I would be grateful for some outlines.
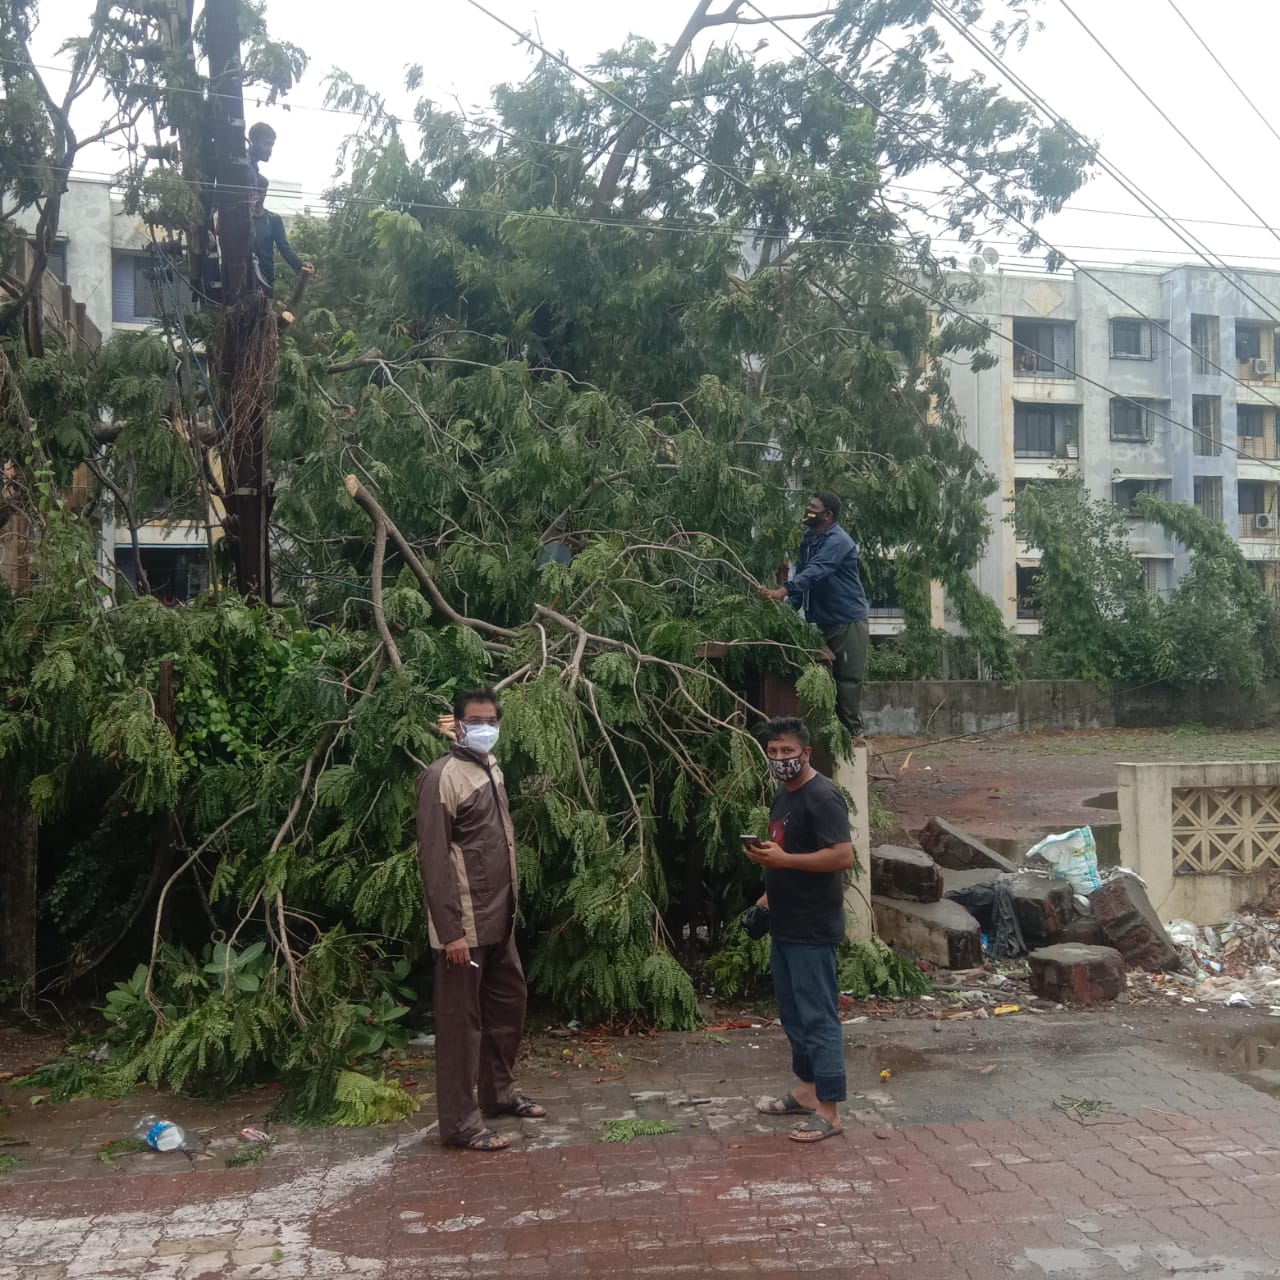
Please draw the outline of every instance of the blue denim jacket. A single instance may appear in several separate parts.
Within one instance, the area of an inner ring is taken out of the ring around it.
[[[858,548],[851,536],[837,523],[819,535],[807,530],[802,540],[795,574],[786,584],[789,602],[795,607],[804,609],[806,620],[819,627],[867,620],[869,616],[868,602],[860,576]]]

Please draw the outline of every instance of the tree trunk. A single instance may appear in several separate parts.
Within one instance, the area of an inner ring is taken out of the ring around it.
[[[626,164],[643,134],[647,123],[639,112],[633,114],[620,131],[592,205],[592,216],[600,216],[612,205]],[[671,48],[662,66],[659,83],[664,84],[670,81],[699,33],[706,26],[712,0],[698,0],[695,10],[678,39]],[[648,99],[641,106],[644,115],[651,116],[656,108]],[[729,4],[729,10],[735,10],[741,5],[739,0],[737,4]]]
[[[33,981],[36,973],[37,877],[38,822],[24,791],[13,789],[0,798],[0,950],[0,983],[12,983],[22,987]]]

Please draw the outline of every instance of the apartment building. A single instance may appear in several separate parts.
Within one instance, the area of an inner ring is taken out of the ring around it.
[[[189,292],[182,281],[157,282],[149,230],[140,219],[126,215],[109,181],[73,177],[63,198],[58,238],[50,257],[50,272],[64,285],[105,339],[120,331],[143,330],[158,323],[162,310],[170,309],[166,290],[173,290],[176,302],[189,303]],[[190,601],[208,586],[207,530],[201,522],[148,519],[139,528],[140,561],[153,594],[170,601]],[[128,528],[107,518],[101,527],[100,560],[105,570],[115,569],[136,585],[140,577]],[[302,210],[301,184],[272,182],[269,205],[288,220]],[[27,230],[34,230],[35,212],[27,212]]]
[[[999,482],[987,505],[994,533],[976,577],[981,588],[1001,605],[1007,623],[1025,635],[1039,632],[1029,589],[1040,559],[1035,548],[1019,544],[1007,519],[1020,489],[1030,480],[1057,480],[1063,472],[1081,474],[1093,496],[1111,499],[1130,513],[1130,539],[1153,591],[1168,593],[1188,566],[1187,552],[1133,510],[1134,497],[1145,489],[1195,506],[1225,523],[1266,586],[1280,597],[1280,450],[1277,433],[1280,386],[1276,376],[1277,319],[1280,315],[1280,272],[1251,271],[1229,274],[1206,267],[1137,265],[1059,276],[987,272],[978,277],[982,295],[963,309],[991,326],[996,367],[978,372],[954,366],[949,380],[968,438]]]

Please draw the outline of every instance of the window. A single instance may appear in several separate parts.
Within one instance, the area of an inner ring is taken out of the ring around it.
[[[64,239],[55,241],[51,247],[47,256],[47,271],[58,281],[63,284],[67,284],[67,241]],[[34,239],[31,243],[34,249]]]
[[[1168,596],[1170,589],[1171,562],[1164,558],[1148,557],[1139,559],[1143,570],[1146,590],[1152,594]]]
[[[897,590],[895,569],[890,565],[884,579],[868,594],[869,613],[872,618],[886,618],[897,619],[903,617],[903,607]]]
[[[1139,493],[1151,493],[1159,497],[1170,497],[1170,481],[1155,479],[1136,479],[1130,478],[1113,482],[1113,502],[1133,519],[1142,519],[1141,515],[1136,506],[1136,499]]]
[[[1026,566],[1019,564],[1016,568],[1016,590],[1017,618],[1022,619],[1039,619],[1040,612],[1036,599],[1036,588],[1040,575],[1039,566]]]
[[[1114,397],[1110,402],[1110,439],[1115,442],[1150,443],[1153,436],[1154,420],[1153,401],[1124,397]]]
[[[147,254],[118,252],[113,255],[112,272],[112,319],[115,324],[154,324],[162,314],[173,314],[176,308],[186,309],[191,306],[191,292],[185,281],[178,277],[171,266],[160,266],[155,258]]]
[[[1220,412],[1221,398],[1217,396],[1195,395],[1193,399],[1192,426],[1194,432],[1193,449],[1194,454],[1200,456],[1219,456],[1222,451],[1221,418]]]
[[[1236,360],[1241,363],[1263,358],[1262,330],[1260,325],[1238,323],[1236,327]]]
[[[1039,459],[1068,458],[1076,455],[1078,438],[1078,408],[1031,405],[1015,402],[1014,429],[1014,449],[1016,458]]]
[[[1238,492],[1238,510],[1241,516],[1248,516],[1260,514],[1267,512],[1266,493],[1266,487],[1262,481],[1239,481],[1237,486]]]
[[[1117,318],[1110,321],[1110,354],[1112,359],[1151,360],[1155,359],[1155,350],[1153,326],[1150,321],[1125,318]]]
[[[1208,519],[1219,520],[1223,519],[1222,504],[1222,479],[1218,476],[1197,476],[1193,482],[1193,503]]]
[[[1192,315],[1190,329],[1191,345],[1193,349],[1193,373],[1200,375],[1209,375],[1219,371],[1219,325],[1218,316]]]
[[[1241,405],[1237,407],[1237,432],[1240,439],[1253,438],[1264,438],[1266,424],[1265,411],[1261,406]]]
[[[146,572],[152,595],[168,605],[188,604],[208,588],[208,552],[202,548],[144,546],[140,547],[142,565]],[[132,547],[120,546],[116,550],[116,567],[135,588],[141,585]]]
[[[1075,363],[1074,323],[1045,322],[1015,319],[1013,323],[1014,371],[1016,377],[1033,377],[1074,378]]]

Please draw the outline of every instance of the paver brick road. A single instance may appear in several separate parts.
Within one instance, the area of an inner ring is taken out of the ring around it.
[[[816,1273],[881,1280],[1108,1279],[1118,1277],[1239,1280],[1280,1275],[1280,1104],[1215,1066],[1222,1056],[1263,1071],[1280,1032],[1242,1030],[1202,1052],[1187,1049],[1180,1026],[1154,1035],[1086,1020],[1011,1025],[874,1028],[849,1054],[860,1096],[849,1101],[847,1136],[804,1149],[785,1141],[785,1123],[756,1118],[751,1103],[784,1058],[776,1031],[757,1031],[720,1051],[705,1045],[623,1084],[531,1072],[556,1114],[551,1124],[513,1123],[516,1148],[498,1157],[441,1151],[423,1131],[287,1134],[261,1167],[234,1171],[211,1159],[175,1168],[174,1157],[137,1156],[133,1173],[90,1173],[75,1155],[0,1185],[0,1276],[36,1280],[82,1277],[357,1277],[400,1278],[734,1276]],[[621,1146],[599,1141],[598,1119],[622,1112],[670,1120],[678,1131]],[[887,1085],[873,1069],[880,1061],[898,1063]],[[1102,1101],[1072,1109],[1069,1097]]]

